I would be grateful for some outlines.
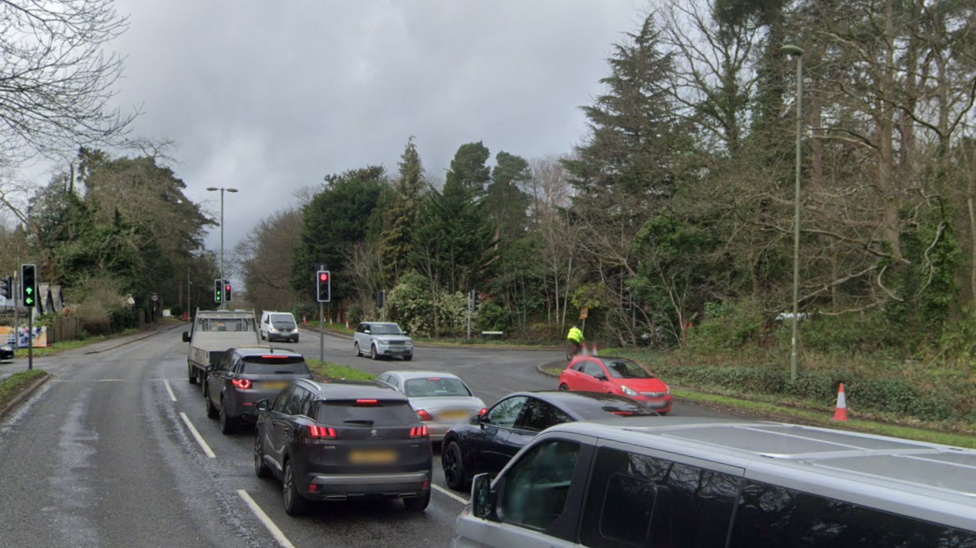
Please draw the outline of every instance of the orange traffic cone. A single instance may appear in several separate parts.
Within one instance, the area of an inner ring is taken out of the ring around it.
[[[592,350],[592,355],[594,356],[598,356],[598,351],[597,344],[595,343],[593,343]]]
[[[345,324],[345,329],[348,330],[349,330],[349,324],[348,319],[346,319]]]
[[[839,388],[837,402],[835,412],[832,421],[839,422],[847,421],[846,402],[843,383],[840,383]]]

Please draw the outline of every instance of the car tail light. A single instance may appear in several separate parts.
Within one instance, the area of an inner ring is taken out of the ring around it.
[[[314,439],[335,439],[337,436],[335,428],[315,425],[307,426],[307,437]]]
[[[478,413],[478,416],[483,416],[487,413],[487,409],[486,408],[482,408]]]
[[[634,414],[633,412],[629,411],[612,411],[612,414],[620,416],[633,416]]]
[[[421,409],[416,411],[416,413],[422,422],[423,421],[433,421],[433,418],[431,414],[425,410]]]
[[[242,389],[250,389],[252,386],[252,382],[248,379],[233,379],[232,384],[236,387]]]
[[[425,425],[418,427],[412,427],[410,431],[410,438],[424,438],[429,437],[429,431],[427,426]]]
[[[378,400],[374,399],[357,399],[356,401],[356,405],[361,406],[374,406],[378,404]]]

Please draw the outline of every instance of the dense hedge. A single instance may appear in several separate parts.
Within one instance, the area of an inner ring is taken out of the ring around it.
[[[699,366],[655,365],[654,372],[672,384],[692,388],[715,389],[747,395],[762,395],[783,397],[832,407],[836,402],[838,383],[844,382],[848,408],[852,411],[913,418],[924,421],[959,420],[976,423],[976,385],[950,376],[927,380],[927,386],[912,378],[870,378],[848,372],[802,371],[795,382],[791,382],[787,367]]]

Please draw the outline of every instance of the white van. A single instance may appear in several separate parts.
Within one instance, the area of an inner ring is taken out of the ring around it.
[[[474,477],[471,500],[456,521],[452,547],[539,548],[698,547],[739,548],[879,548],[976,547],[976,451],[901,439],[778,423],[680,417],[567,423],[549,428],[524,447],[493,481],[485,473]]]
[[[299,333],[297,323],[293,315],[288,312],[264,311],[260,323],[260,335],[261,339],[270,341],[281,340],[291,341],[297,343],[299,340]]]

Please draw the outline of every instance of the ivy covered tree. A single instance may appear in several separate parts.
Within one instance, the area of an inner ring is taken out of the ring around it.
[[[422,162],[412,136],[408,141],[399,164],[399,178],[394,182],[392,202],[389,208],[385,209],[384,230],[381,236],[381,250],[384,274],[392,287],[400,277],[407,270],[413,249],[414,234],[416,230],[424,185]]]

